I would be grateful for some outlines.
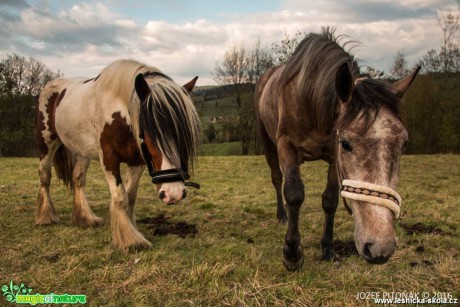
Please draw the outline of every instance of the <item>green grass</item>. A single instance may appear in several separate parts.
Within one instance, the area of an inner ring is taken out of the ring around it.
[[[228,142],[224,143],[209,143],[200,145],[198,150],[198,154],[202,156],[237,156],[242,154],[242,151],[241,142]]]
[[[188,198],[183,204],[169,207],[161,204],[147,174],[142,177],[136,209],[137,219],[164,215],[170,223],[183,222],[196,225],[197,235],[184,238],[174,235],[157,236],[146,224],[139,224],[139,229],[153,244],[152,249],[135,251],[125,254],[112,248],[108,213],[109,193],[98,162],[91,163],[87,184],[87,193],[94,212],[105,219],[106,224],[96,229],[81,229],[71,225],[72,195],[53,178],[52,195],[62,224],[45,227],[34,226],[35,203],[38,192],[37,159],[0,158],[0,286],[9,282],[26,283],[35,293],[86,294],[90,306],[140,306],[229,305],[233,306],[286,305],[302,306],[371,304],[365,300],[356,300],[357,293],[370,291],[385,292],[448,292],[459,299],[460,279],[460,155],[437,155],[433,156],[403,156],[399,191],[403,199],[403,219],[397,223],[398,248],[388,264],[377,266],[368,264],[350,249],[353,239],[353,222],[341,204],[336,216],[335,238],[349,250],[341,253],[341,261],[320,262],[320,241],[323,225],[323,216],[320,201],[326,178],[326,164],[319,161],[301,165],[306,185],[306,201],[301,210],[301,231],[306,263],[300,272],[287,272],[282,263],[282,249],[286,226],[276,223],[274,194],[267,165],[262,157],[200,157],[194,180],[202,184],[201,190],[190,189]],[[4,297],[0,297],[0,305],[5,305]]]

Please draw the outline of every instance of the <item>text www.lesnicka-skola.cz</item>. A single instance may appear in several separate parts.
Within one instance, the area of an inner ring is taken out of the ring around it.
[[[454,297],[451,292],[407,292],[359,292],[355,295],[357,300],[370,300],[377,304],[458,304],[458,298]]]

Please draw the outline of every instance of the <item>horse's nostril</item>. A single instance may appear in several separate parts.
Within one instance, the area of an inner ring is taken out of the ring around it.
[[[182,199],[185,199],[187,195],[187,190],[185,189],[183,190]]]
[[[160,191],[159,196],[159,197],[162,201],[166,196],[166,195],[165,191]]]
[[[366,258],[371,259],[375,257],[372,254],[371,250],[370,250],[373,244],[374,243],[367,242],[369,243],[365,243],[363,249],[363,253]]]

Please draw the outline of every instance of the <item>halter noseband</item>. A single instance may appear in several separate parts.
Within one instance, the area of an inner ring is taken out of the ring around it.
[[[156,171],[154,166],[152,162],[152,157],[148,150],[143,137],[142,132],[140,136],[142,141],[141,144],[141,152],[148,169],[149,174],[152,178],[152,184],[158,184],[183,181],[185,186],[190,186],[198,189],[200,188],[200,184],[192,182],[189,182],[190,176],[188,172],[187,167],[183,167],[172,169]]]
[[[340,195],[349,214],[352,215],[352,212],[346,201],[348,199],[366,202],[386,207],[391,210],[396,220],[400,218],[400,208],[402,200],[399,194],[394,190],[389,187],[367,182],[354,180],[344,179],[343,171],[340,164],[340,160],[338,155],[339,151],[339,145],[340,141],[339,132],[337,129],[337,137],[336,161],[337,176],[338,178]]]

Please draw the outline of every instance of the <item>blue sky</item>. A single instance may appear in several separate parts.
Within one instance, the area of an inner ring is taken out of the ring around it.
[[[164,1],[152,0],[132,1],[110,0],[81,1],[67,0],[60,1],[40,0],[0,0],[0,58],[12,53],[37,58],[53,70],[60,70],[66,76],[94,76],[104,67],[116,59],[125,58],[135,59],[160,68],[179,82],[184,82],[196,75],[200,76],[199,85],[214,84],[211,73],[217,62],[221,60],[226,50],[236,45],[252,46],[258,40],[265,46],[269,47],[283,38],[286,32],[291,35],[297,32],[319,32],[322,26],[335,26],[339,34],[346,34],[363,44],[355,51],[362,63],[387,72],[397,51],[404,50],[410,67],[430,49],[438,49],[442,38],[440,29],[436,22],[436,10],[450,8],[458,12],[458,1],[454,0],[300,0],[269,0],[255,1],[245,0],[219,1],[213,0],[196,1],[173,0]]]
[[[218,23],[222,23],[229,20],[231,15],[240,14],[252,14],[264,11],[276,11],[280,6],[279,1],[271,0],[261,1],[239,0],[230,0],[218,1],[214,0],[194,1],[181,1],[177,0],[165,1],[160,1],[134,1],[128,5],[124,4],[121,0],[119,6],[116,10],[118,13],[133,16],[137,16],[138,20],[145,23],[150,20],[165,20],[172,23],[179,23],[192,20],[200,19],[204,19]]]

